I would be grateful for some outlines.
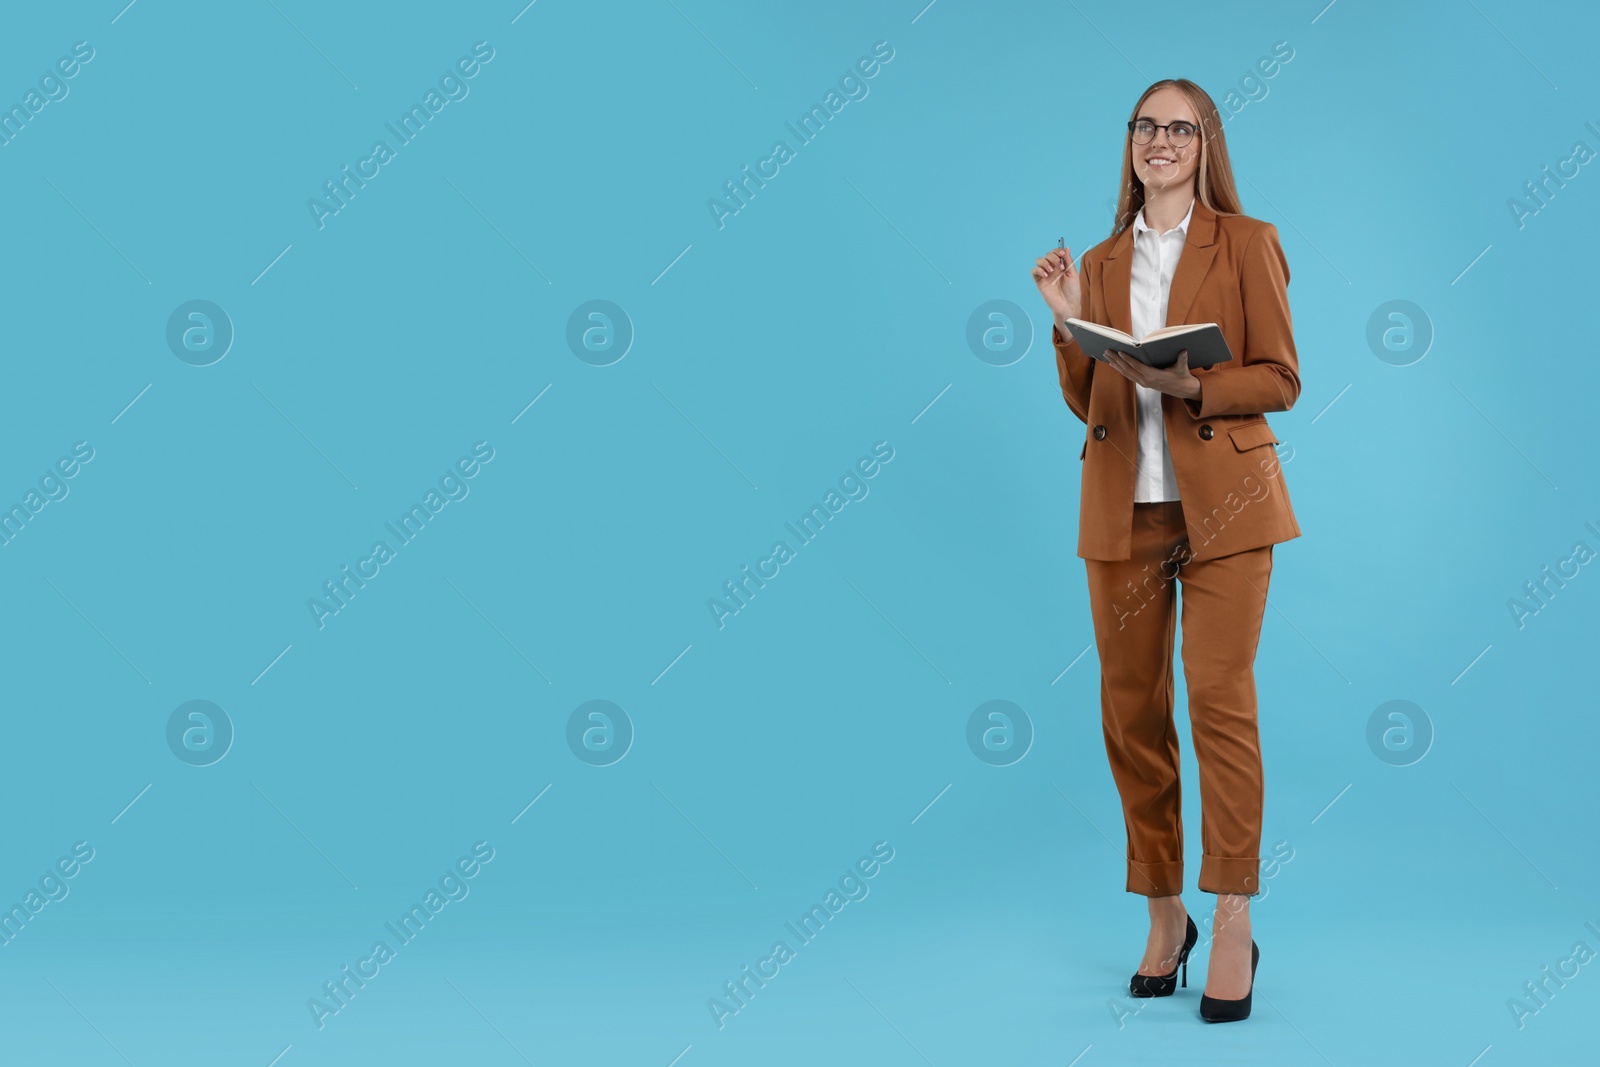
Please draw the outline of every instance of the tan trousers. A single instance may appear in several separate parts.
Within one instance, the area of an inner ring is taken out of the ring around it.
[[[1108,757],[1123,809],[1127,839],[1127,891],[1148,896],[1179,894],[1183,884],[1183,831],[1180,809],[1179,747],[1174,722],[1173,645],[1177,585],[1182,583],[1182,656],[1188,691],[1188,712],[1200,779],[1202,855],[1198,886],[1201,891],[1222,894],[1257,894],[1263,793],[1253,664],[1258,644],[1272,562],[1271,544],[1202,562],[1191,559],[1180,500],[1134,504],[1131,559],[1120,561],[1085,560],[1101,677],[1102,725]]]

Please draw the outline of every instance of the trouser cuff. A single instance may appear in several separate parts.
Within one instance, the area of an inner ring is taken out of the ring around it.
[[[1198,886],[1201,891],[1219,894],[1255,895],[1259,893],[1259,857],[1221,857],[1208,854],[1203,854]]]
[[[1167,896],[1179,894],[1182,888],[1183,874],[1182,860],[1150,863],[1128,860],[1126,891],[1147,896]]]

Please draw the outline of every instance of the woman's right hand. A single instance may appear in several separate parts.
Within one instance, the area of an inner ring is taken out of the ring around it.
[[[1079,271],[1074,267],[1070,249],[1056,248],[1037,260],[1032,274],[1041,296],[1058,319],[1081,317],[1081,295]]]

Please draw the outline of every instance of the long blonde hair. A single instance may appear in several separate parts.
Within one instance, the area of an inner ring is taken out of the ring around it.
[[[1196,180],[1196,195],[1200,202],[1218,214],[1242,214],[1225,140],[1220,113],[1212,99],[1199,85],[1187,79],[1164,79],[1150,85],[1139,98],[1129,116],[1130,120],[1137,118],[1142,105],[1151,94],[1163,88],[1174,87],[1182,93],[1200,119],[1200,160]],[[1145,185],[1138,179],[1133,166],[1131,129],[1125,132],[1121,190],[1111,236],[1115,237],[1130,225],[1145,203]]]

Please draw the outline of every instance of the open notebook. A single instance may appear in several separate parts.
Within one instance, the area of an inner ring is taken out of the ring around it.
[[[1172,325],[1158,329],[1137,341],[1126,333],[1108,326],[1070,317],[1066,323],[1074,339],[1088,356],[1103,361],[1106,348],[1124,352],[1151,367],[1166,368],[1176,363],[1179,350],[1187,349],[1189,368],[1209,367],[1233,358],[1219,327],[1214,323]]]

